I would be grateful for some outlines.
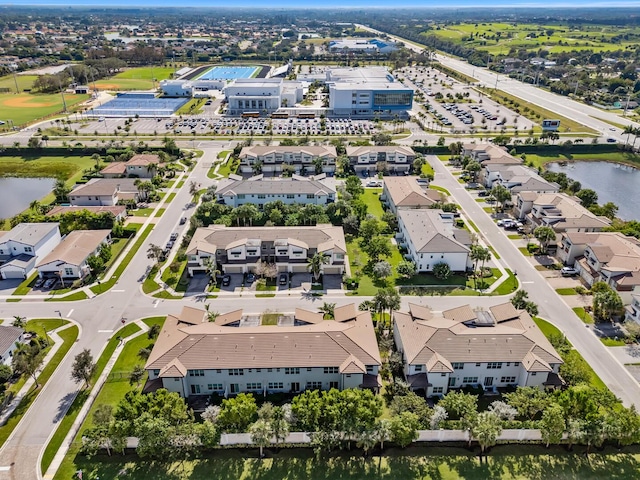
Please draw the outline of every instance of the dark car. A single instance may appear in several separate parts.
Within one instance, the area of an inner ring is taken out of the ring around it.
[[[478,194],[479,197],[485,197],[489,195],[489,192],[486,190],[481,190],[483,191],[479,191]]]
[[[249,273],[248,275],[247,273],[245,280],[246,284],[252,284],[256,279],[255,275],[251,273]]]
[[[184,225],[186,223],[187,219],[186,217],[182,217],[179,223],[181,224],[179,225]]]
[[[231,282],[231,276],[229,275],[224,275],[222,278],[222,285],[225,286],[229,286]]]
[[[281,274],[279,277],[279,284],[282,285],[287,285],[288,283],[288,275],[286,274]]]

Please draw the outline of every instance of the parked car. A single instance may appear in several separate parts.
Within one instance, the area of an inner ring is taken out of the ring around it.
[[[282,285],[287,285],[288,283],[288,275],[284,273],[279,275],[279,284]]]
[[[178,233],[177,232],[173,232],[170,237],[170,241],[176,241],[178,237]]]
[[[182,217],[180,220],[179,224],[182,225],[184,225],[186,223],[187,219],[186,217]]]
[[[478,194],[479,197],[485,197],[489,195],[489,192],[486,190],[481,190],[483,191],[479,191]]]
[[[42,286],[45,282],[45,279],[43,278],[38,278],[34,284],[34,288],[38,288]]]
[[[245,283],[250,285],[251,284],[256,280],[256,278],[254,274],[250,273],[246,275],[245,279]]]
[[[175,243],[174,241],[168,241],[165,247],[166,250],[171,250],[173,247]]]
[[[47,289],[52,288],[57,281],[57,279],[55,278],[48,278],[44,283],[43,288]]]
[[[563,267],[561,270],[561,275],[565,277],[574,276],[578,274],[578,272],[575,268],[571,267]]]
[[[222,278],[222,285],[225,286],[229,286],[231,282],[231,276],[229,275],[224,275]]]

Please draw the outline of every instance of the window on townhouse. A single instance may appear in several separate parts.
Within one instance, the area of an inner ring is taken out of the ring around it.
[[[450,377],[448,383],[449,387],[454,387],[456,384],[457,378],[455,377]]]
[[[422,372],[423,369],[423,365],[415,365],[414,367],[414,371],[417,372]]]
[[[314,199],[314,194],[307,194],[306,197],[308,199]]]
[[[327,374],[335,374],[339,373],[339,367],[324,367],[324,373]]]
[[[322,382],[318,381],[312,381],[310,382],[306,382],[306,389],[321,389],[322,387]]]
[[[516,379],[516,377],[514,376],[504,376],[506,377],[501,377],[500,383],[515,383]]]
[[[266,197],[266,195],[264,194],[258,194],[257,197],[259,199],[265,199]]]
[[[476,367],[480,367],[481,365],[481,364],[479,361],[477,364],[476,362]]]
[[[451,364],[454,370],[457,370],[464,369],[464,363],[460,362],[455,362]]]
[[[501,369],[502,367],[502,362],[488,362],[487,365],[487,369]]]
[[[188,372],[188,376],[195,377],[201,376],[200,377],[204,376],[204,370],[189,370]]]
[[[238,194],[238,199],[245,199],[245,194]]]
[[[33,252],[33,248],[29,246],[25,246],[24,249],[25,252]]]
[[[433,387],[433,392],[434,394],[443,393],[443,387]]]
[[[329,388],[332,389],[338,389],[339,387],[339,382],[335,381],[331,381],[330,383],[329,381]]]
[[[262,388],[262,384],[258,382],[250,382],[252,383],[247,383],[247,387],[246,385],[247,390],[261,390]]]
[[[293,194],[287,194],[286,197],[288,199],[294,199],[295,197],[295,195]]]
[[[514,366],[519,366],[520,364],[520,362],[514,362]]]
[[[66,276],[70,276],[74,274],[73,269],[71,268],[65,268],[64,272]]]
[[[244,369],[229,369],[228,374],[231,376],[240,376],[244,375]]]
[[[268,389],[283,389],[284,387],[283,382],[269,382],[268,385]]]
[[[463,384],[467,384],[471,383],[473,384],[478,382],[478,378],[477,376],[475,377],[463,377],[463,381],[462,382]]]
[[[160,370],[158,369],[154,369],[153,371],[153,375],[157,376],[158,374],[159,376]]]
[[[536,376],[537,374],[537,372],[533,372],[532,371],[531,376]]]
[[[213,391],[222,391],[223,389],[223,385],[218,383],[213,383],[215,384],[208,384],[208,390]]]
[[[367,366],[366,367],[366,373],[369,374],[373,374],[374,372],[374,366],[369,365]]]
[[[294,367],[296,368],[285,368],[285,374],[288,375],[296,374],[300,374],[300,368],[298,367]]]

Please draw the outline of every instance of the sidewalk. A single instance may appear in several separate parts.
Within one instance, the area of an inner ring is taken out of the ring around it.
[[[0,415],[0,425],[4,425],[15,410],[23,398],[28,394],[35,382],[30,375],[25,383],[6,408]],[[59,336],[57,332],[69,328],[74,324],[66,324],[46,333],[53,339],[54,344],[43,360],[41,367],[36,371],[38,376],[63,344],[63,340]]]
[[[103,371],[96,382],[93,386],[89,395],[55,456],[48,469],[42,477],[46,480],[51,480],[54,476],[61,464],[81,426],[85,420],[92,406],[94,401],[108,377],[114,365],[125,346],[129,341],[141,335],[145,334],[150,328],[138,318],[134,323],[139,326],[141,330],[128,337],[117,346],[113,354],[108,361]],[[47,440],[46,444],[50,443],[52,435],[56,432],[55,428],[51,435]]]

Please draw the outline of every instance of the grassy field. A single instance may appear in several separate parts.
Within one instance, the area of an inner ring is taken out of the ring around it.
[[[10,119],[16,126],[26,124],[49,115],[63,111],[63,104],[61,94],[38,94],[22,93],[18,94],[10,93],[8,94],[0,94],[0,119],[6,121]],[[70,110],[79,103],[87,100],[90,95],[85,95],[65,94],[66,107]]]
[[[100,80],[95,82],[97,88],[101,90],[146,90],[154,88],[154,84],[152,80],[156,80],[156,88],[158,81],[170,78],[173,73],[174,69],[170,67],[140,67],[138,68],[132,68],[122,72],[110,78]]]
[[[512,47],[518,50],[523,49],[536,52],[541,48],[553,53],[576,50],[591,50],[595,52],[604,52],[624,49],[633,44],[633,36],[627,41],[612,43],[612,37],[625,33],[638,33],[638,29],[599,25],[574,25],[570,26],[559,24],[555,25],[504,23],[462,23],[460,24],[444,24],[436,25],[425,33],[434,35],[470,47],[474,47],[492,54],[507,54]]]
[[[359,480],[370,479],[393,480],[431,479],[446,480],[508,480],[517,479],[540,480],[593,480],[606,478],[620,480],[635,479],[640,465],[640,454],[637,447],[627,447],[622,452],[610,447],[585,457],[583,447],[576,447],[572,454],[562,447],[545,448],[541,446],[505,445],[492,448],[490,453],[480,461],[475,453],[461,447],[430,445],[411,447],[403,450],[392,448],[385,449],[384,456],[367,457],[358,452],[336,452],[316,458],[310,449],[282,449],[277,453],[267,450],[265,460],[258,459],[257,450],[242,452],[235,450],[224,450],[196,459],[179,463],[165,463],[144,461],[133,455],[91,458],[77,457],[76,466],[84,472],[84,478],[153,480],[161,478],[175,480],[189,479],[194,480],[299,480]],[[75,478],[75,472],[65,471],[54,478],[63,480]]]
[[[34,82],[38,77],[37,75],[16,75],[14,80],[14,75],[8,75],[0,77],[0,88],[7,88],[11,89],[11,93],[16,93],[16,83],[17,81],[19,92],[21,92],[27,89],[31,89]]]

